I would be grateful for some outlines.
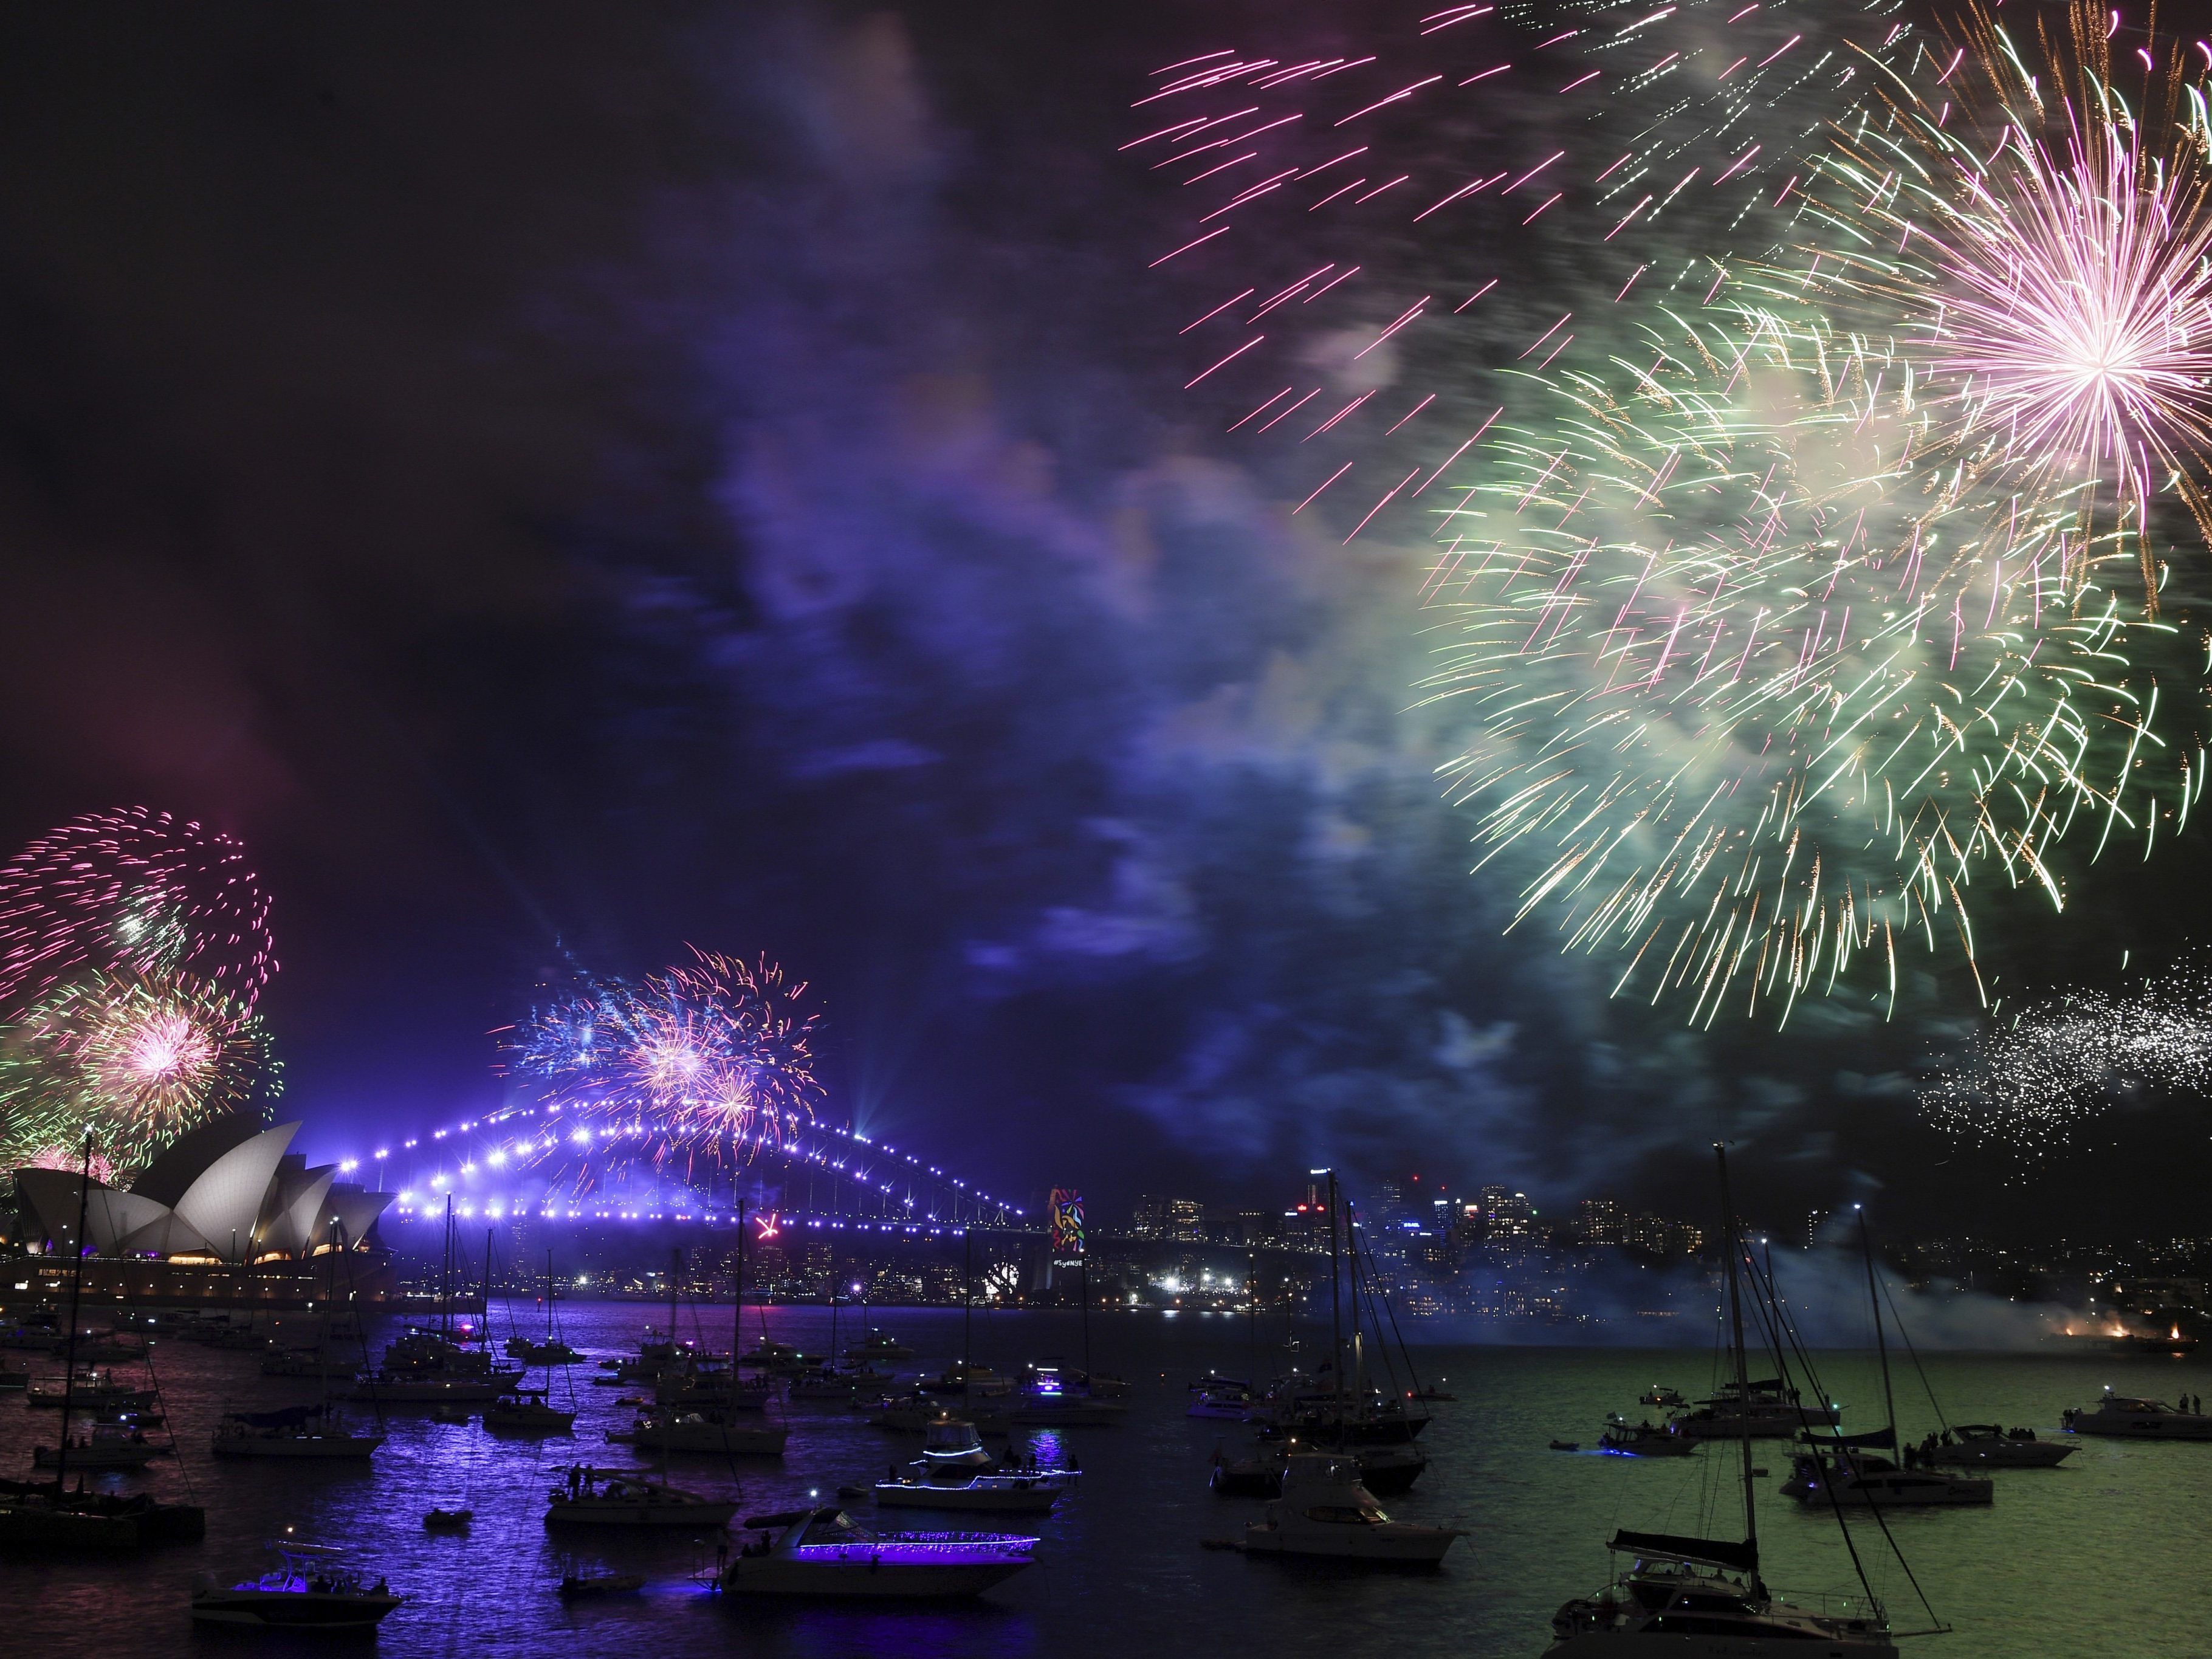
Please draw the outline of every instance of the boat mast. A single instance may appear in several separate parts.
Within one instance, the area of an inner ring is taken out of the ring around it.
[[[550,1247],[547,1251],[545,1330],[545,1341],[550,1346],[552,1338],[552,1328],[554,1289],[553,1252]]]
[[[738,1237],[734,1270],[732,1337],[730,1371],[730,1403],[733,1412],[739,1403],[738,1388],[739,1378],[738,1370],[742,1340],[742,1304],[744,1284],[744,1252],[747,1200],[740,1195],[737,1200],[738,1218]]]
[[[1343,1413],[1343,1348],[1338,1224],[1338,1184],[1334,1170],[1327,1171],[1330,1234],[1330,1256],[1332,1273],[1332,1373],[1340,1421]]]
[[[487,1228],[485,1263],[483,1281],[483,1322],[481,1334],[484,1348],[489,1353],[491,1337],[489,1304],[489,1283],[492,1269],[493,1241],[495,1229]]]
[[[79,1315],[85,1235],[88,1207],[89,1169],[94,1139],[88,1133],[85,1139],[80,1187],[80,1204],[74,1242],[74,1259],[65,1353],[64,1386],[56,1475],[56,1496],[58,1504],[64,1492],[75,1376],[75,1354]]]
[[[838,1281],[837,1261],[833,1241],[830,1246],[829,1292],[832,1317],[831,1337],[827,1359],[829,1370],[834,1371],[837,1364],[838,1340]]]
[[[1756,1565],[1755,1490],[1749,1410],[1750,1398],[1737,1256],[1740,1245],[1737,1223],[1729,1185],[1724,1144],[1715,1142],[1723,1209],[1724,1231],[1728,1260],[1727,1277],[1740,1431],[1744,1504],[1745,1540],[1754,1564],[1752,1577],[1754,1591],[1762,1590]]]
[[[972,1276],[972,1226],[963,1231],[963,1307],[962,1373],[964,1398],[972,1398],[973,1388],[971,1377]]]
[[[1884,1388],[1885,1405],[1892,1452],[1898,1452],[1897,1427],[1891,1376],[1869,1236],[1863,1206],[1855,1206],[1858,1212],[1858,1221],[1876,1341]]]
[[[453,1244],[454,1224],[453,1196],[449,1191],[447,1196],[444,1229],[441,1242],[441,1281],[439,1296],[441,1336],[449,1344],[451,1338],[451,1313]]]

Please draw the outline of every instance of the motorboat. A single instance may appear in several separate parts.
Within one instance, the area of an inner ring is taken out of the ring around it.
[[[707,1498],[630,1474],[599,1476],[593,1469],[572,1466],[566,1485],[550,1489],[545,1521],[547,1525],[586,1525],[634,1528],[683,1528],[708,1531],[725,1525],[738,1509],[737,1500]]]
[[[1694,1437],[1682,1434],[1668,1425],[1656,1425],[1645,1420],[1631,1425],[1621,1413],[1610,1415],[1598,1441],[1601,1450],[1615,1455],[1639,1456],[1683,1456],[1693,1455],[1701,1443]]]
[[[198,1540],[205,1534],[205,1510],[198,1505],[163,1502],[144,1493],[126,1497],[106,1491],[64,1490],[59,1479],[27,1483],[0,1479],[0,1549],[98,1553],[133,1548],[157,1542]]]
[[[1638,1397],[1638,1404],[1662,1408],[1677,1408],[1686,1407],[1689,1402],[1680,1391],[1669,1386],[1656,1383]]]
[[[463,1506],[453,1508],[434,1507],[425,1513],[422,1524],[426,1531],[458,1532],[467,1530],[472,1524],[474,1516],[473,1508]]]
[[[846,1357],[848,1364],[859,1365],[909,1359],[915,1357],[915,1350],[878,1329],[872,1328],[862,1341],[848,1348]]]
[[[329,1356],[323,1349],[288,1349],[272,1346],[259,1363],[263,1376],[303,1378],[328,1378],[334,1382],[349,1384],[358,1380],[359,1363],[331,1363]]]
[[[27,1370],[0,1363],[0,1392],[27,1390],[29,1381],[29,1374]]]
[[[216,1457],[271,1459],[352,1459],[370,1457],[384,1442],[384,1433],[355,1434],[319,1407],[300,1407],[267,1412],[228,1414],[216,1426],[210,1450]]]
[[[807,1354],[793,1346],[763,1339],[757,1346],[742,1355],[739,1363],[744,1365],[780,1375],[792,1375],[811,1369],[818,1369],[824,1362],[821,1357]]]
[[[872,1493],[878,1506],[994,1513],[1049,1514],[1069,1486],[1055,1479],[1051,1472],[978,1474],[963,1477],[916,1463],[908,1467],[915,1473],[875,1484]]]
[[[857,1395],[864,1381],[861,1377],[826,1365],[801,1371],[790,1378],[786,1396],[792,1401],[849,1401]],[[880,1377],[871,1376],[866,1381],[882,1381]]]
[[[927,1424],[921,1463],[928,1469],[974,1471],[994,1468],[996,1460],[983,1444],[973,1422],[941,1412]]]
[[[682,1412],[665,1409],[637,1419],[630,1430],[607,1431],[608,1442],[662,1453],[701,1453],[780,1456],[785,1449],[788,1431],[785,1425],[757,1419],[740,1420],[717,1409]]]
[[[1835,1504],[1885,1508],[1986,1506],[1993,1503],[1994,1484],[1989,1478],[1899,1467],[1895,1462],[1846,1442],[1792,1455],[1790,1475],[1779,1488],[1783,1494],[1810,1505]]]
[[[64,1334],[50,1326],[21,1322],[0,1323],[0,1349],[52,1353],[61,1348],[64,1341]]]
[[[155,1404],[155,1391],[130,1384],[98,1368],[87,1368],[66,1381],[50,1381],[29,1383],[26,1390],[26,1405],[36,1408],[61,1409],[66,1401],[72,1409],[95,1409],[134,1410]]]
[[[68,1467],[86,1469],[142,1468],[157,1456],[169,1455],[171,1449],[149,1441],[139,1424],[124,1420],[96,1420],[88,1434],[79,1436],[64,1449],[41,1445],[33,1449],[33,1467],[50,1469],[65,1463]]]
[[[1839,1406],[1803,1401],[1799,1390],[1777,1378],[1737,1385],[1732,1382],[1669,1419],[1668,1429],[1694,1439],[1794,1437],[1807,1428],[1836,1427],[1843,1413]]]
[[[2061,1443],[2041,1441],[2030,1430],[2014,1429],[2008,1431],[1996,1425],[1954,1425],[1933,1446],[1924,1443],[1920,1449],[1920,1461],[1934,1465],[1973,1468],[2052,1468],[2063,1462],[2076,1448]]]
[[[1341,1453],[1296,1451],[1286,1456],[1280,1497],[1270,1504],[1266,1519],[1247,1523],[1242,1545],[1248,1553],[1333,1559],[1376,1565],[1431,1567],[1439,1565],[1454,1540],[1467,1534],[1461,1529],[1392,1521],[1359,1480],[1357,1462]]]
[[[2070,1433],[2136,1439],[2187,1440],[2212,1440],[2212,1414],[2183,1411],[2154,1399],[2118,1395],[2108,1389],[2094,1413],[2069,1408],[2063,1414],[2063,1429]]]
[[[446,1374],[432,1371],[380,1370],[356,1384],[349,1392],[350,1398],[385,1404],[479,1404],[492,1401],[510,1390],[524,1374],[520,1370],[492,1370],[479,1374]]]
[[[1228,1384],[1205,1391],[1194,1398],[1187,1407],[1186,1415],[1193,1418],[1237,1421],[1245,1420],[1251,1409],[1252,1397],[1249,1389],[1243,1384]]]
[[[565,1574],[556,1585],[556,1593],[565,1601],[597,1598],[641,1591],[647,1581],[642,1574],[611,1572],[580,1573],[572,1571]]]
[[[917,1384],[922,1392],[939,1395],[956,1395],[969,1398],[998,1398],[1013,1393],[1014,1382],[988,1366],[955,1364],[934,1378]]]
[[[270,1546],[280,1559],[276,1570],[225,1588],[204,1573],[191,1592],[191,1613],[194,1621],[308,1631],[372,1630],[406,1599],[390,1591],[381,1574],[374,1583],[343,1563],[344,1551],[335,1547],[288,1542]]]
[[[1257,1441],[1251,1456],[1231,1459],[1217,1445],[1208,1484],[1218,1496],[1273,1498],[1280,1496],[1286,1459],[1291,1451],[1309,1444],[1304,1440]],[[1409,1492],[1430,1462],[1414,1443],[1409,1443],[1316,1447],[1352,1460],[1358,1469],[1360,1484],[1373,1494],[1395,1496]]]
[[[925,1395],[919,1393],[878,1400],[867,1407],[869,1425],[903,1432],[927,1432],[932,1424],[949,1413],[946,1407]],[[988,1401],[968,1401],[962,1408],[976,1426],[995,1433],[1005,1433],[1005,1417]]]
[[[653,1389],[657,1404],[692,1409],[711,1406],[729,1410],[757,1412],[764,1410],[775,1394],[773,1372],[749,1377],[735,1373],[724,1361],[700,1361],[670,1368],[654,1380]]]
[[[568,1434],[571,1432],[577,1412],[552,1407],[546,1390],[518,1390],[486,1406],[483,1413],[483,1424],[487,1431],[540,1435]]]
[[[944,1600],[972,1597],[1030,1566],[1037,1540],[1028,1536],[964,1532],[879,1532],[863,1527],[840,1509],[821,1508],[747,1518],[744,1528],[754,1534],[720,1576],[720,1587],[732,1594]]]
[[[508,1358],[523,1359],[529,1365],[547,1366],[573,1364],[585,1358],[581,1352],[557,1338],[542,1340],[518,1336],[508,1339],[504,1346]]]
[[[1611,1540],[1607,1548],[1631,1563],[1603,1591],[1565,1603],[1553,1620],[1554,1639],[1543,1659],[1611,1659],[1614,1656],[1649,1653],[1673,1659],[1795,1659],[1812,1654],[1826,1659],[1899,1659],[1879,1601],[1812,1609],[1771,1595],[1759,1579],[1756,1549],[1751,1544],[1622,1530]]]

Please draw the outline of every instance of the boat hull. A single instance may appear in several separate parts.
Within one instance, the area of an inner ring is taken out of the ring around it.
[[[2071,1425],[2070,1431],[2078,1435],[2124,1439],[2197,1442],[2212,1441],[2212,1417],[2172,1422],[2141,1419],[2102,1420],[2086,1415]]]
[[[1626,1654],[1662,1659],[1899,1659],[1899,1650],[1889,1641],[1838,1641],[1745,1635],[1649,1633],[1598,1630],[1583,1632],[1558,1640],[1544,1650],[1543,1659],[1619,1659]]]
[[[384,1437],[298,1436],[264,1439],[258,1437],[218,1437],[212,1444],[213,1455],[221,1458],[251,1459],[367,1460],[382,1445]]]
[[[306,1631],[371,1630],[403,1601],[396,1595],[324,1595],[313,1593],[238,1590],[195,1593],[191,1616],[197,1622]]]
[[[1982,1446],[1972,1443],[1940,1448],[1926,1460],[1938,1466],[1972,1468],[2031,1468],[2056,1467],[2075,1450],[2075,1447],[2047,1442],[2007,1442]]]

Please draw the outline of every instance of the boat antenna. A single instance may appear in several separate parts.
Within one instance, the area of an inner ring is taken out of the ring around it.
[[[1755,1485],[1748,1407],[1750,1399],[1737,1255],[1740,1248],[1736,1218],[1729,1183],[1724,1143],[1714,1142],[1723,1212],[1723,1225],[1727,1252],[1727,1285],[1729,1305],[1732,1350],[1736,1385],[1743,1488],[1745,1540],[1753,1562],[1752,1583],[1754,1595],[1765,1595],[1757,1566],[1757,1541],[1755,1512]]]
[[[1884,1389],[1885,1405],[1892,1452],[1900,1451],[1897,1443],[1897,1420],[1878,1285],[1868,1226],[1863,1206],[1856,1205],[1875,1339]]]
[[[88,1204],[89,1175],[94,1139],[88,1132],[85,1138],[80,1185],[80,1203],[73,1243],[74,1257],[65,1354],[64,1382],[55,1489],[58,1504],[64,1492],[75,1377],[75,1361]]]

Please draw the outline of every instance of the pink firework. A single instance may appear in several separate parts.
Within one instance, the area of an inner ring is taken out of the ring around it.
[[[189,977],[206,983],[249,1011],[276,966],[269,930],[270,904],[235,838],[148,808],[135,807],[79,817],[34,840],[0,870],[0,1009],[31,1003],[65,979],[84,973],[147,978]]]

